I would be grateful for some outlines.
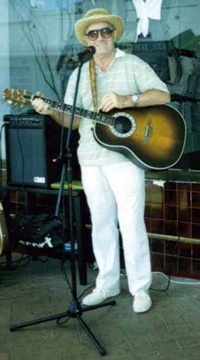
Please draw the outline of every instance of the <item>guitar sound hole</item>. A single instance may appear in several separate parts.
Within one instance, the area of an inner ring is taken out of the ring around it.
[[[114,127],[117,132],[117,133],[121,134],[125,134],[129,132],[131,130],[132,126],[132,125],[129,119],[124,116],[120,116],[115,119],[115,123]]]

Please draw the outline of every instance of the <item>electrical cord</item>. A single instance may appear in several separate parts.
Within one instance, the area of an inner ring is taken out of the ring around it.
[[[78,300],[82,298],[84,294],[95,286],[95,283],[93,284],[86,289],[79,295]]]
[[[14,270],[27,266],[30,261],[31,256],[30,255],[26,256],[24,255],[26,254],[22,254],[21,258],[13,261],[12,260],[11,265],[12,265],[11,270]],[[6,261],[0,263],[0,269],[7,269],[6,267],[7,263]],[[25,264],[19,265],[23,260],[27,260],[27,262]]]
[[[197,281],[191,280],[192,281],[185,280],[181,280],[181,281],[174,279],[170,278],[170,282],[175,284],[184,285],[194,285],[192,286],[200,285],[200,281],[196,280]],[[169,279],[169,278],[165,273],[161,272],[154,272],[151,274],[156,275],[160,275],[164,276],[168,281]]]
[[[173,280],[170,274],[169,276],[162,272],[158,272],[156,271],[151,273],[153,274],[151,275],[162,275],[168,281],[167,286],[165,289],[158,289],[150,288],[150,290],[155,291],[166,292],[168,290],[170,283],[172,283],[180,285],[191,285],[195,286],[196,285],[200,285],[200,281],[196,280],[197,281],[191,280],[192,281],[184,280],[176,280],[173,276]],[[121,271],[121,276],[126,277],[127,277],[127,275],[125,271]]]

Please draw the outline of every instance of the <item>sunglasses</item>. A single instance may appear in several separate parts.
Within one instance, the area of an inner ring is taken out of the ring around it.
[[[89,33],[85,34],[90,40],[94,41],[98,38],[99,34],[100,33],[101,33],[101,37],[106,38],[110,38],[114,29],[112,31],[110,28],[106,27],[107,28],[98,29],[89,31]]]

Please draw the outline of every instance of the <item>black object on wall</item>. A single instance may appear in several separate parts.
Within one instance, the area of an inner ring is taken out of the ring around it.
[[[13,185],[37,187],[48,188],[52,182],[60,181],[62,163],[55,163],[53,160],[59,156],[60,152],[61,127],[47,116],[41,115],[34,112],[19,115],[5,115],[4,118],[5,127],[6,145],[7,171],[7,181],[9,185]]]

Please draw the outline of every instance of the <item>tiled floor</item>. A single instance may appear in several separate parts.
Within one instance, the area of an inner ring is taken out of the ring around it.
[[[103,358],[87,336],[76,319],[70,319],[67,323],[60,325],[53,321],[32,326],[12,332],[9,331],[9,325],[67,311],[70,303],[71,295],[59,260],[50,259],[46,262],[32,261],[22,268],[23,262],[14,270],[7,270],[0,267],[0,360],[95,360]],[[121,282],[121,294],[116,298],[117,306],[110,306],[83,313],[82,317],[87,324],[94,333],[101,344],[107,351],[106,359],[111,360],[192,360],[199,359],[200,353],[200,286],[193,285],[171,283],[169,289],[165,292],[151,290],[154,306],[148,313],[139,315],[132,312],[132,299],[127,290],[127,280],[122,275]],[[152,287],[163,291],[167,285],[167,278],[154,273]],[[87,286],[78,285],[78,295],[93,283],[96,276],[96,270],[88,269],[88,282]],[[71,279],[69,263],[65,265],[70,279]],[[1,256],[0,260],[1,264],[5,259]],[[184,279],[182,281],[192,281]]]

